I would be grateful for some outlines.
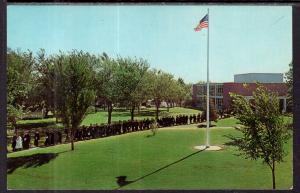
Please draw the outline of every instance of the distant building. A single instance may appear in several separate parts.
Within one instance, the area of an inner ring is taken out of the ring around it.
[[[238,74],[234,75],[234,82],[237,83],[253,83],[257,82],[262,83],[283,83],[283,74],[281,73],[247,73],[245,74]]]
[[[283,73],[248,73],[246,74],[242,74],[234,75],[234,82],[218,83],[210,83],[210,98],[212,99],[217,110],[222,110],[230,108],[231,102],[230,93],[235,93],[244,96],[249,100],[253,98],[252,95],[253,91],[257,88],[257,82],[264,86],[268,90],[277,94],[280,100],[280,107],[282,111],[286,112],[287,102],[287,91],[288,89],[286,85],[283,81]],[[192,96],[194,101],[196,101],[197,107],[204,109],[206,108],[206,83],[199,84],[194,84],[192,88]]]

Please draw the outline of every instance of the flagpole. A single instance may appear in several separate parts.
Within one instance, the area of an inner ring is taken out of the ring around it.
[[[207,118],[206,116],[207,121],[206,134],[206,147],[207,147],[211,146],[209,144],[209,33],[210,23],[209,18],[210,20],[209,15],[209,7],[208,9],[208,14],[207,12],[208,17],[208,21],[207,36],[207,105],[206,112]]]
[[[194,146],[195,149],[209,151],[217,151],[222,149],[222,148],[216,145],[210,145],[209,125],[210,120],[209,119],[209,94],[210,96],[209,90],[210,92],[209,85],[209,23],[210,25],[209,16],[209,7],[207,10],[207,15],[203,18],[201,19],[199,24],[198,25],[195,29],[195,31],[199,31],[203,28],[206,28],[207,26],[207,92],[206,96],[207,100],[206,115],[206,122],[207,120],[206,127],[206,145]],[[207,22],[207,24],[205,23],[203,22]]]

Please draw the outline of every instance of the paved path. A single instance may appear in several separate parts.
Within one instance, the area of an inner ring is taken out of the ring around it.
[[[198,128],[197,125],[198,124],[190,124],[188,125],[181,125],[175,126],[165,127],[157,128],[160,129],[201,129],[201,128]],[[223,126],[219,127],[215,126],[214,127],[210,127],[210,129],[232,129],[236,127],[228,126]],[[206,127],[202,127],[202,128],[203,129],[207,128]],[[195,127],[190,127],[193,126]]]

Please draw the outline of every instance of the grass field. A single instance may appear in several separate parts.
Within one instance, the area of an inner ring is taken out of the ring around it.
[[[101,111],[95,113],[87,114],[81,125],[83,125],[98,124],[107,123],[107,119],[108,113],[105,111]],[[175,116],[180,114],[184,114],[188,115],[193,114],[197,114],[201,111],[198,110],[186,108],[179,107],[169,108],[169,112],[168,113],[167,108],[160,108],[159,116]],[[131,116],[129,111],[117,109],[118,110],[113,111],[112,116],[112,121],[126,120],[130,120]],[[138,114],[137,110],[135,114],[135,119],[155,118],[155,108],[148,108],[146,109],[142,109]],[[55,118],[47,118],[47,119],[25,120],[21,120],[16,123],[20,124],[38,123],[51,122],[55,122]],[[56,125],[61,126],[61,123]]]
[[[272,185],[271,178],[271,173],[268,167],[259,161],[246,160],[234,155],[238,151],[232,147],[223,146],[227,139],[224,135],[230,134],[239,135],[236,130],[228,128],[211,128],[211,144],[222,145],[224,149],[217,152],[199,152],[192,147],[204,143],[205,129],[193,125],[159,129],[156,136],[150,137],[151,131],[137,132],[118,136],[79,142],[75,143],[75,151],[70,151],[70,144],[65,144],[46,148],[13,153],[8,154],[10,174],[8,174],[8,189],[15,189],[271,189]],[[289,189],[292,184],[292,140],[285,146],[289,153],[284,162],[277,166],[277,189]]]

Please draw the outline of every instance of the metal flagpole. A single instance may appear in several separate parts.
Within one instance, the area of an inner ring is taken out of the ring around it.
[[[207,118],[206,116],[207,121],[206,134],[206,147],[207,147],[211,146],[209,144],[209,24],[210,26],[209,18],[210,20],[209,15],[209,7],[208,9],[208,14],[207,12],[208,17],[208,21],[207,36],[207,105],[206,112]]]

